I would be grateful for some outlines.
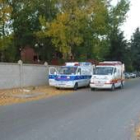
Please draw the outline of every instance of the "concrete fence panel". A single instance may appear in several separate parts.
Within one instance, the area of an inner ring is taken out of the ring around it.
[[[19,70],[19,66],[16,64],[9,64],[4,63],[0,64],[0,89],[10,88],[18,87],[20,86],[19,82],[20,84],[19,74],[20,76]]]
[[[21,84],[24,86],[28,86],[32,85],[34,86],[39,85],[43,85],[48,84],[48,67],[44,66],[37,66],[23,65],[23,67],[21,69]]]
[[[38,65],[20,64],[4,63],[0,63],[0,89],[16,88],[19,87],[33,86],[44,85],[48,85],[48,71],[50,66],[46,65]]]

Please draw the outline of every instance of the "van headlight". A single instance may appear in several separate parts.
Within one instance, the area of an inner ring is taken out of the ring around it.
[[[94,79],[91,79],[90,82],[93,83],[94,81]]]

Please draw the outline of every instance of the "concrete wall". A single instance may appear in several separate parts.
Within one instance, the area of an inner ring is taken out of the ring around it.
[[[0,63],[0,89],[14,88],[19,87],[33,86],[42,85],[47,85],[48,83],[48,72],[49,66],[41,65],[30,65],[26,64],[20,65],[21,64],[4,63]]]

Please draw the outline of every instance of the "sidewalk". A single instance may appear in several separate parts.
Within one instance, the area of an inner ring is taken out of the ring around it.
[[[7,105],[12,104],[25,102],[30,101],[42,99],[57,95],[71,93],[69,92],[73,92],[73,90],[68,90],[66,89],[62,90],[64,89],[59,90],[49,86],[36,86],[38,87],[34,87],[18,88],[12,89],[0,90],[0,106],[5,105]]]

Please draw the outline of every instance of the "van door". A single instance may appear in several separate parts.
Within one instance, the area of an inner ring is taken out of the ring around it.
[[[78,87],[82,87],[83,85],[83,79],[81,73],[81,68],[79,68],[78,67],[77,72],[76,76],[77,74],[77,79]]]
[[[58,73],[57,69],[54,67],[50,67],[49,70],[49,85],[51,86],[55,86],[55,81],[56,83],[55,79]]]
[[[121,70],[119,68],[115,68],[115,81],[116,79],[115,87],[119,87],[121,84]]]

